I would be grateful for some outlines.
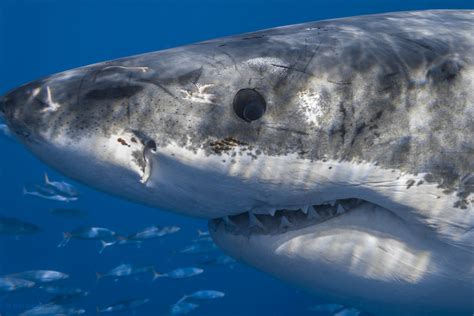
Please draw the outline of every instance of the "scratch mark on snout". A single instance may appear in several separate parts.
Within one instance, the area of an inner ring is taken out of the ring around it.
[[[149,70],[149,67],[144,67],[134,66],[136,67],[130,66],[108,66],[103,68],[99,71],[104,71],[115,68],[129,70],[135,71],[139,71],[145,73]]]
[[[193,102],[200,103],[214,104],[214,94],[208,93],[208,89],[214,86],[214,84],[206,84],[202,85],[198,84],[195,84],[196,91],[190,91],[182,89],[181,91],[184,95],[183,99],[186,100]]]
[[[40,112],[54,112],[58,110],[61,106],[62,105],[58,103],[53,101],[51,90],[49,86],[46,87],[47,95],[47,103],[46,101],[47,107],[41,110],[43,111]]]

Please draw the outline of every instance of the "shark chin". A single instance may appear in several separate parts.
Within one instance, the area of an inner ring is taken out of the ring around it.
[[[209,220],[209,226],[212,237],[219,246],[235,258],[274,276],[305,288],[325,299],[351,305],[379,315],[426,315],[467,314],[474,309],[472,286],[472,254],[446,244],[434,236],[406,221],[389,209],[362,199],[350,198],[294,210],[277,210],[272,214],[257,214],[250,212]]]

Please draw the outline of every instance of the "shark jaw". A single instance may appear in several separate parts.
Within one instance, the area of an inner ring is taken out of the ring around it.
[[[270,274],[308,289],[321,297],[385,315],[398,315],[402,312],[416,315],[426,313],[435,314],[468,312],[473,309],[472,294],[472,258],[470,254],[445,244],[431,234],[405,221],[390,210],[368,201],[356,198],[337,200],[318,205],[313,205],[294,210],[280,210],[267,214],[257,214],[249,212],[209,220],[210,232],[215,242],[232,256]]]

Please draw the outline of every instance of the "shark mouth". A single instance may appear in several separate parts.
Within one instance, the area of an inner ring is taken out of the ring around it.
[[[251,211],[244,212],[236,215],[220,217],[209,221],[209,228],[216,232],[222,225],[228,233],[239,235],[261,234],[268,235],[281,234],[292,230],[296,230],[321,223],[343,215],[363,204],[368,204],[372,205],[374,204],[361,199],[353,198],[346,199],[336,200],[319,205],[309,205],[301,207],[297,209],[283,209],[275,210],[266,214],[257,214]]]

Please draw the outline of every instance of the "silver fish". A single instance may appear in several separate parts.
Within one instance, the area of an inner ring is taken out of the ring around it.
[[[183,299],[188,299],[205,300],[209,300],[214,299],[221,298],[225,296],[225,293],[220,291],[212,290],[201,290],[193,293],[192,294],[183,296]]]
[[[118,312],[123,311],[132,310],[138,307],[142,306],[151,301],[149,298],[142,298],[138,299],[129,299],[118,301],[118,302],[108,306],[102,308],[98,307],[96,309],[97,313]]]
[[[180,301],[182,300],[179,301],[171,306],[170,309],[170,313],[173,315],[182,315],[187,314],[199,307],[199,305],[197,304],[184,301]]]
[[[77,201],[78,198],[76,197],[68,197],[56,194],[57,195],[49,195],[34,191],[29,191],[25,188],[23,188],[23,195],[29,195],[38,197],[44,199],[57,201],[62,202],[70,202]]]
[[[205,237],[210,236],[210,232],[207,230],[202,230],[198,229],[197,232],[198,233],[198,237]]]
[[[139,248],[143,242],[142,240],[132,240],[125,238],[118,238],[115,240],[109,241],[101,240],[101,247],[99,250],[99,254],[103,253],[104,250],[109,247],[116,245],[136,245],[138,249]]]
[[[179,253],[184,254],[199,254],[212,252],[218,250],[217,246],[213,243],[197,243],[188,246],[181,250]]]
[[[79,288],[74,288],[62,286],[44,285],[42,285],[38,287],[38,288],[45,292],[50,294],[63,295],[81,295],[84,293],[89,293]]]
[[[11,277],[0,277],[0,292],[10,292],[15,291],[20,289],[31,288],[35,286],[35,283],[31,281],[23,279]]]
[[[117,234],[113,231],[109,229],[100,227],[84,227],[77,229],[70,232],[63,232],[63,239],[57,247],[64,247],[72,238],[76,239],[91,240],[99,240],[103,239],[114,238]]]
[[[27,222],[14,218],[10,217],[0,216],[0,234],[13,235],[18,235],[33,234],[37,233],[41,230],[37,225]]]
[[[58,281],[63,280],[69,278],[69,275],[62,272],[51,270],[28,270],[30,271],[25,271],[8,275],[7,277],[11,277],[23,279],[40,283],[46,283]]]
[[[216,257],[207,257],[203,260],[200,263],[200,264],[205,265],[232,265],[236,263],[236,260],[231,257],[227,255],[220,255]]]
[[[203,273],[205,271],[204,270],[200,268],[191,267],[188,267],[184,268],[180,268],[161,274],[155,271],[154,276],[154,280],[158,278],[163,277],[175,279],[179,279],[192,277]]]
[[[64,181],[51,181],[48,176],[46,172],[45,171],[44,177],[45,185],[49,187],[55,191],[60,195],[65,195],[69,197],[74,197],[78,198],[79,194],[76,188],[72,185]]]
[[[10,130],[6,124],[1,123],[0,126],[0,133],[8,137],[12,137],[13,136]]]
[[[129,236],[128,239],[137,240],[144,240],[158,238],[167,235],[176,233],[180,231],[180,227],[174,226],[158,227],[160,226],[153,226],[143,229],[143,230]]]
[[[58,294],[51,298],[48,302],[48,303],[61,305],[65,305],[73,303],[76,300],[80,298],[85,297],[89,295],[89,292],[83,292],[76,294]]]
[[[50,299],[48,303],[62,305],[69,304],[74,300],[79,298],[88,296],[90,293],[79,288],[74,288],[62,286],[42,285],[37,288],[43,291],[50,294],[56,295]]]
[[[99,280],[105,277],[113,277],[115,278],[128,276],[146,273],[150,272],[154,274],[155,276],[155,271],[153,266],[140,266],[138,267],[131,264],[122,264],[118,266],[105,273],[101,274],[102,273],[96,273],[97,280]]]
[[[45,315],[65,316],[68,315],[80,315],[85,313],[85,310],[83,309],[70,308],[60,305],[48,303],[49,304],[44,304],[38,305],[30,309],[25,311],[18,316]]]

